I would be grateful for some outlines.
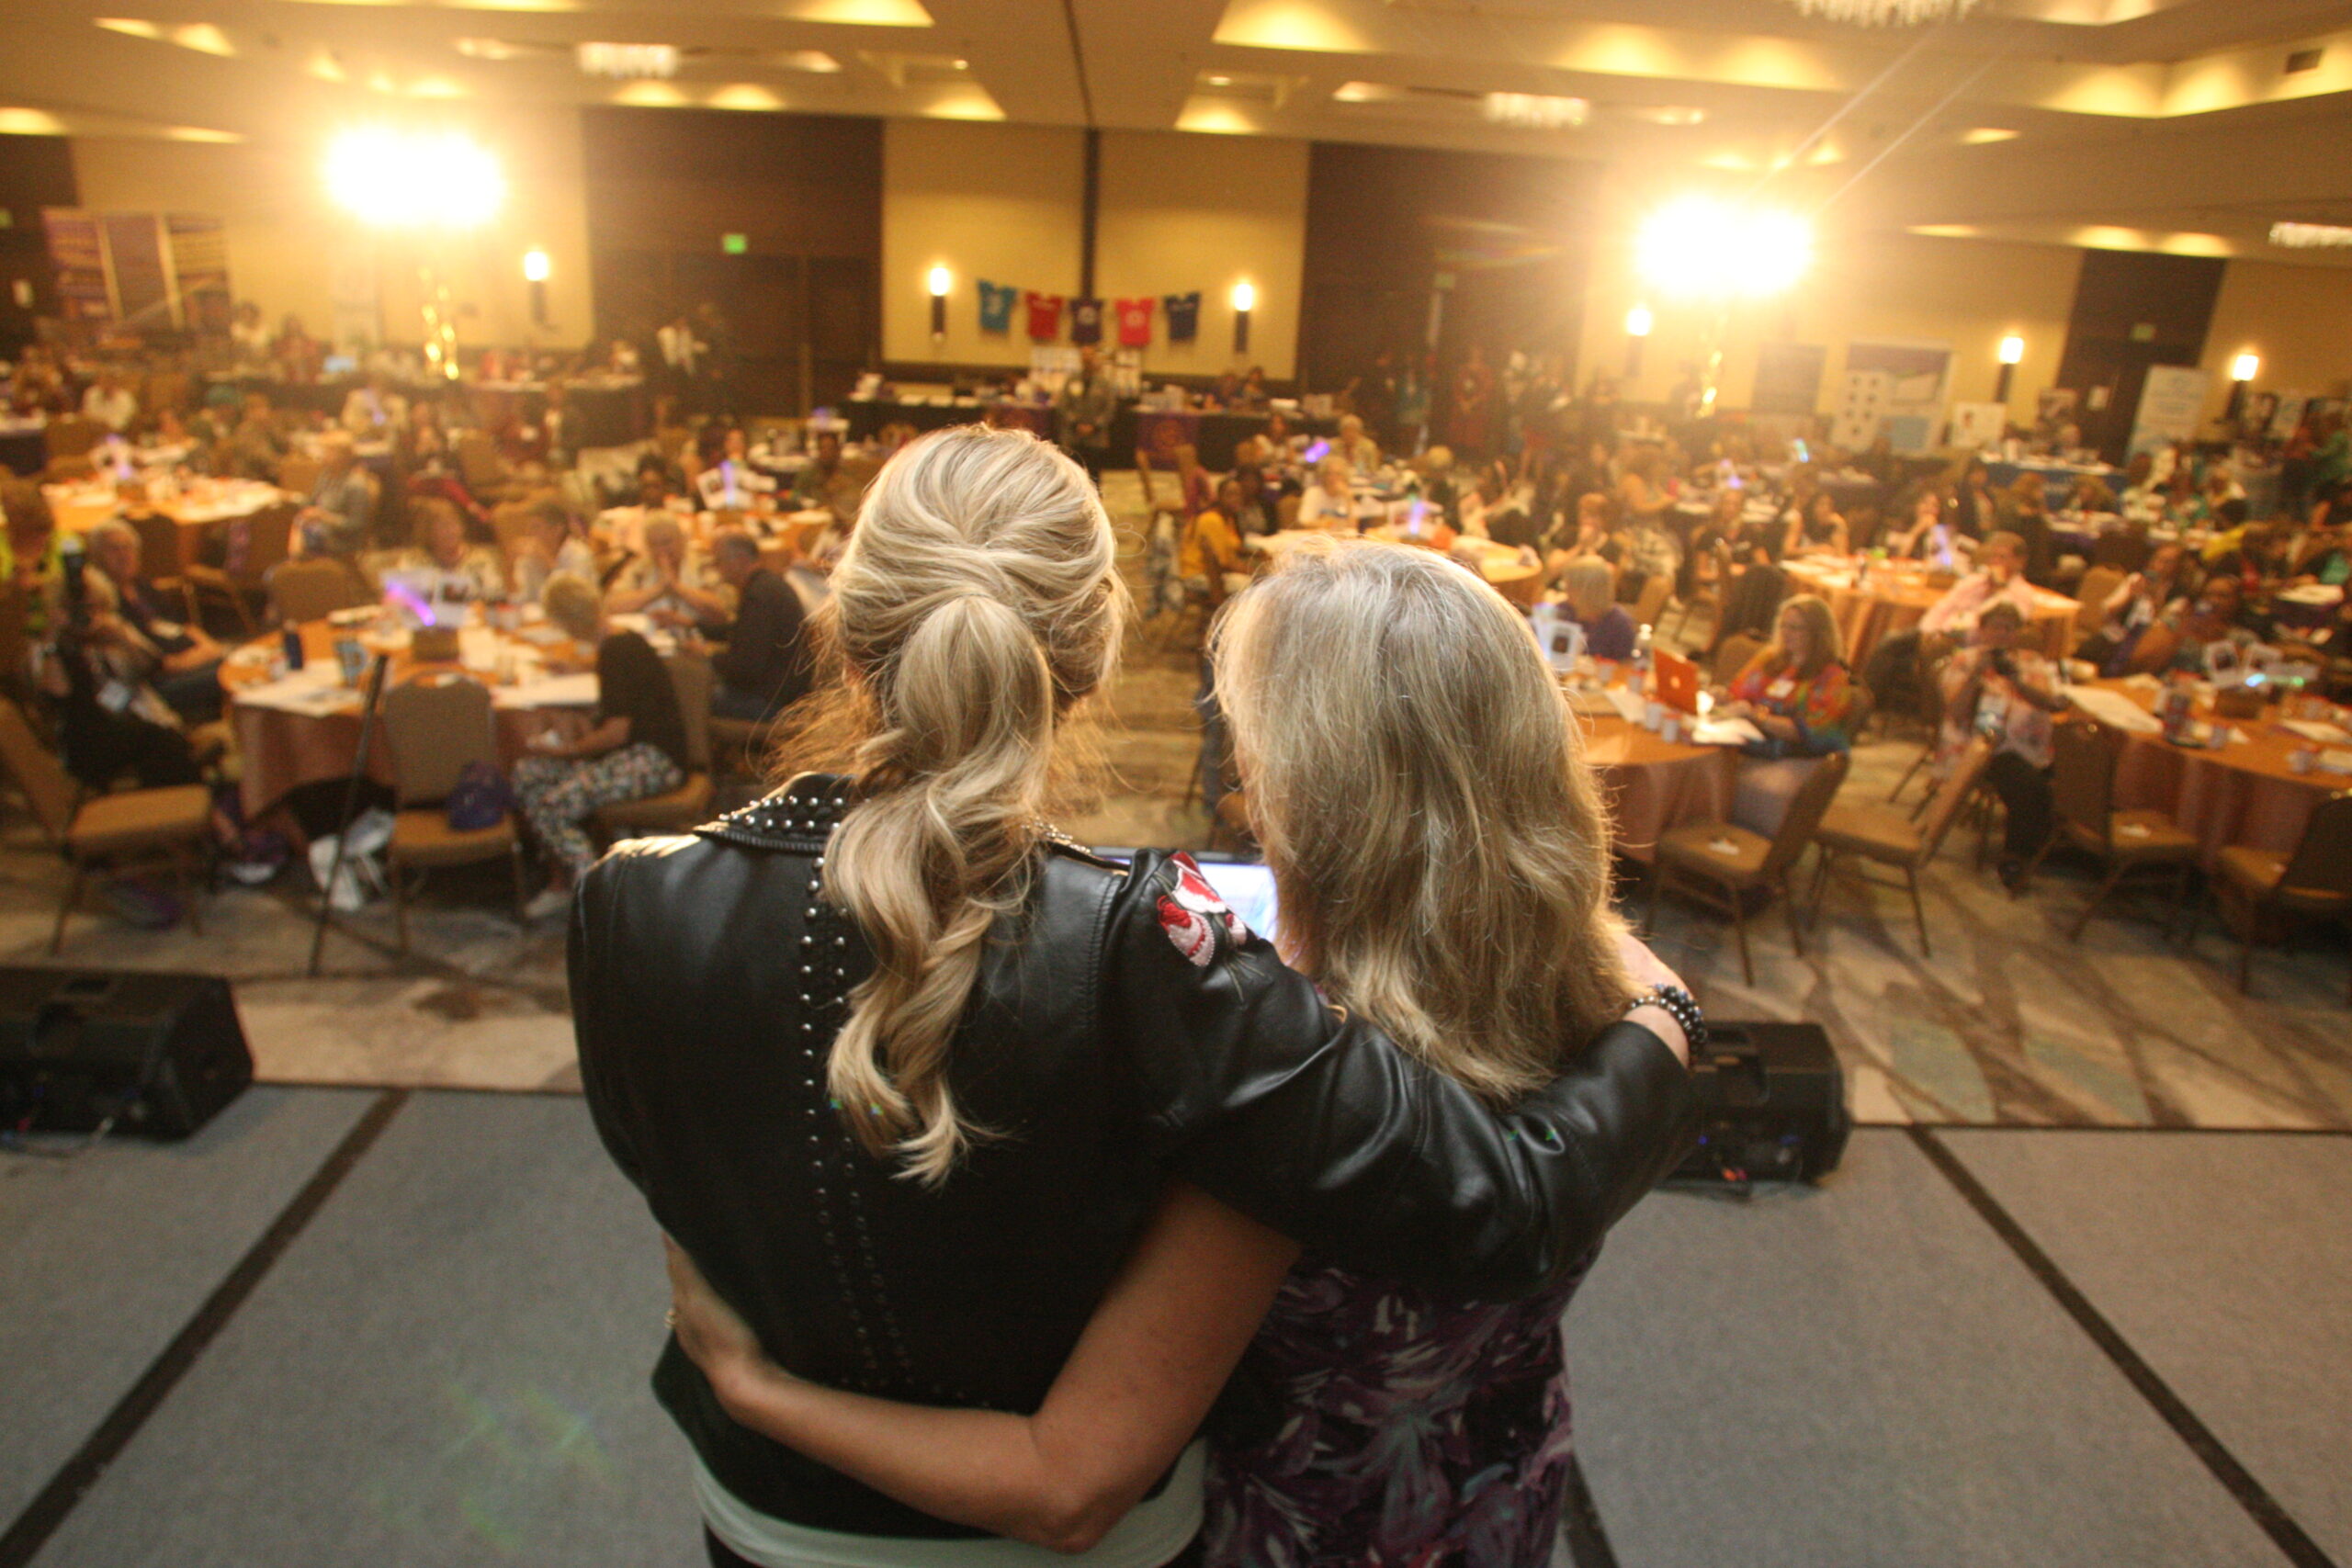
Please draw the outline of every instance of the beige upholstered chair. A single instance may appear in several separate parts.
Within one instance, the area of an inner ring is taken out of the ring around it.
[[[609,840],[685,831],[707,819],[712,797],[710,701],[715,674],[707,660],[674,656],[663,661],[677,696],[686,737],[687,776],[680,787],[665,794],[603,807],[596,813],[596,825]]]
[[[60,904],[49,950],[53,955],[61,949],[66,925],[93,866],[142,863],[167,865],[175,876],[192,931],[201,934],[200,916],[192,871],[203,863],[209,839],[211,805],[210,791],[199,784],[125,791],[84,798],[60,761],[42,747],[17,704],[0,699],[0,758],[24,795],[42,829],[64,854],[72,869],[69,884]]]
[[[1922,820],[1916,822],[1905,813],[1873,803],[1832,804],[1820,822],[1817,841],[1820,851],[1811,904],[1816,913],[1836,855],[1847,854],[1902,870],[1915,914],[1923,956],[1931,956],[1917,875],[1932,859],[1977,784],[1992,753],[1990,744],[1981,737],[1973,740],[1937,792]]]
[[[350,570],[343,563],[334,559],[317,558],[282,563],[271,575],[268,587],[272,606],[279,622],[290,626],[322,619],[334,612],[363,603]]]
[[[479,761],[497,765],[493,711],[488,688],[463,678],[401,685],[385,694],[380,713],[396,771],[396,822],[387,854],[391,867],[399,947],[404,953],[409,945],[404,871],[474,863],[503,857],[512,863],[518,918],[525,900],[522,842],[512,814],[488,829],[462,829],[450,827],[445,804],[467,765]]]
[[[1770,839],[1733,823],[1713,820],[1687,824],[1664,833],[1657,845],[1650,889],[1648,925],[1653,926],[1658,900],[1668,882],[1730,915],[1735,923],[1746,982],[1755,983],[1744,914],[1747,896],[1757,888],[1778,889],[1783,898],[1793,946],[1800,957],[1804,953],[1802,932],[1788,881],[1794,863],[1814,835],[1849,767],[1850,758],[1841,751],[1823,758],[1797,790],[1777,832]]]
[[[2352,791],[2332,795],[2314,807],[2299,845],[2290,856],[2245,845],[2222,849],[2211,886],[2226,917],[2237,923],[2242,943],[2239,969],[2240,991],[2249,990],[2253,951],[2267,916],[2352,919]]]
[[[2087,721],[2057,724],[2052,732],[2055,830],[2033,858],[2029,876],[2052,847],[2061,842],[2100,858],[2108,874],[2068,933],[2075,941],[2101,904],[2128,877],[2147,881],[2152,875],[2168,880],[2176,890],[2169,910],[2188,903],[2199,842],[2163,813],[2151,810],[2118,811],[2112,805],[2113,781],[2121,747],[2121,736]],[[2165,928],[2169,937],[2174,921],[2168,912]]]

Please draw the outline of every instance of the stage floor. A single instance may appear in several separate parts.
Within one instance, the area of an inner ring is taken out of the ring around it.
[[[2341,1433],[2352,1429],[2352,1137],[2332,1134],[1877,1129],[1857,1133],[1847,1165],[1821,1190],[1736,1201],[1671,1191],[1650,1198],[1616,1234],[1567,1317],[1582,1469],[1598,1517],[1563,1562],[1634,1565],[2271,1564],[2282,1552],[2256,1516],[2335,1562],[2352,1562],[2352,1499],[2342,1484]],[[71,1162],[0,1156],[0,1525],[40,1568],[598,1565],[688,1568],[700,1560],[683,1447],[645,1388],[665,1300],[653,1226],[601,1153],[576,1097],[259,1088],[186,1146],[106,1145]]]

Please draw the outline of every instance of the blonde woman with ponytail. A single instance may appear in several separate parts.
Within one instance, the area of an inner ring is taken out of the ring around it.
[[[583,1081],[600,1133],[671,1238],[677,1331],[654,1371],[655,1392],[688,1437],[713,1563],[1144,1567],[1197,1560],[1205,1457],[1193,1438],[1302,1245],[1319,1261],[1483,1296],[1552,1295],[1675,1156],[1690,1107],[1681,1029],[1657,1006],[1591,1032],[1631,998],[1632,982],[1606,964],[1561,996],[1589,1044],[1522,1052],[1490,1086],[1472,1087],[1427,1037],[1399,1043],[1357,1008],[1329,1002],[1220,903],[1187,860],[1147,852],[1124,868],[1078,850],[1044,821],[1072,714],[1110,672],[1125,613],[1108,521],[1082,469],[1026,434],[967,426],[914,441],[888,463],[868,495],[822,622],[840,675],[803,733],[842,742],[843,771],[794,774],[774,795],[684,838],[632,841],[587,874],[575,907],[571,964]],[[1633,943],[1644,977],[1672,978]]]

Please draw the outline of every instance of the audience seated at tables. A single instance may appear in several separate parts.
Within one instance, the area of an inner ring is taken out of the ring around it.
[[[1214,505],[1200,510],[1182,525],[1177,569],[1186,589],[1215,605],[1241,590],[1249,581],[1241,547],[1242,533],[1236,520],[1242,507],[1242,486],[1238,478],[1228,477],[1218,485]]]
[[[138,400],[121,373],[112,368],[101,369],[93,384],[84,393],[80,406],[81,414],[118,434],[128,434],[139,412]]]
[[[244,394],[242,415],[228,440],[228,467],[233,477],[266,481],[275,479],[289,447],[266,395],[254,390]]]
[[[1778,610],[1772,638],[1732,678],[1724,700],[1713,710],[1717,717],[1746,719],[1762,732],[1762,739],[1743,745],[1731,819],[1769,838],[1778,830],[1790,804],[1819,758],[1849,750],[1856,690],[1845,661],[1843,637],[1825,600],[1804,593],[1787,600]]]
[[[1680,570],[1681,548],[1656,516],[1646,521],[1629,513],[1621,513],[1617,594],[1622,603],[1635,603],[1653,578],[1674,579]]]
[[[2003,497],[2000,510],[2001,530],[2018,539],[2021,547],[2021,570],[2026,580],[2036,586],[2050,587],[2054,576],[2057,554],[2049,517],[2046,482],[2042,476],[2030,472],[2020,474]]]
[[[1946,662],[1939,676],[1944,706],[1938,750],[1939,773],[1948,772],[1974,733],[1986,734],[1996,748],[1984,777],[2003,802],[2007,818],[1998,874],[2012,894],[2021,890],[2025,867],[2049,836],[2052,824],[2051,717],[2067,703],[2049,659],[2019,645],[2026,619],[2016,605],[2003,599],[1987,605],[1977,618],[1968,645]]]
[[[712,713],[720,717],[758,722],[773,716],[806,693],[810,680],[810,664],[804,637],[805,614],[799,598],[783,578],[762,563],[758,543],[741,529],[727,529],[718,536],[713,553],[718,572],[737,597],[737,607],[732,621],[707,629],[728,645],[711,658],[719,683],[712,698]]]
[[[732,592],[703,554],[690,546],[679,518],[656,511],[641,526],[639,548],[631,554],[611,583],[605,607],[613,613],[642,613],[667,626],[720,626],[733,614]]]
[[[393,389],[389,376],[377,371],[347,393],[338,421],[356,439],[390,440],[408,422],[408,400]]]
[[[28,637],[37,646],[48,635],[50,601],[43,588],[62,571],[61,542],[51,506],[37,481],[0,477],[0,581],[12,588],[24,601]],[[20,675],[20,671],[0,671],[0,679]]]
[[[2076,648],[2075,657],[2098,666],[2104,675],[2120,675],[2130,671],[2138,643],[2174,604],[2183,602],[2195,582],[2183,545],[2168,541],[2156,546],[2141,570],[2123,579],[2099,607],[2100,626]]]
[[[1615,493],[1621,513],[1630,533],[1637,534],[1645,529],[1662,531],[1665,516],[1670,502],[1664,478],[1668,462],[1662,448],[1645,444],[1626,455],[1622,462]]]
[[[1880,540],[1890,558],[1924,560],[1949,569],[1953,563],[1955,529],[1952,519],[1954,510],[1938,487],[1927,484],[1917,491],[1907,504],[1899,504],[1893,513],[1888,531]]]
[[[1792,509],[1788,514],[1786,529],[1781,543],[1780,555],[1782,559],[1815,554],[1843,556],[1850,553],[1848,521],[1838,511],[1833,497],[1825,491],[1815,492],[1801,511]]]
[[[1917,628],[1921,636],[1965,639],[1973,632],[1978,618],[1992,603],[2007,603],[2019,611],[2020,616],[2030,615],[2034,604],[2033,589],[2025,575],[2026,542],[2012,532],[1999,531],[1984,539],[1977,552],[1974,570],[1959,580],[1922,616]]]
[[[1567,561],[1559,576],[1566,607],[1585,635],[1585,651],[1596,660],[1621,661],[1630,659],[1635,650],[1637,632],[1631,615],[1624,605],[1613,602],[1615,574],[1609,563],[1596,554],[1586,554]]]
[[[630,556],[642,552],[645,528],[654,518],[691,513],[692,509],[684,500],[676,498],[666,464],[658,454],[650,452],[640,456],[634,471],[634,500],[628,503],[607,507],[597,514],[594,526],[597,537],[613,549]]]
[[[594,648],[598,697],[593,729],[576,740],[549,739],[552,730],[530,742],[535,754],[516,762],[511,779],[520,811],[550,861],[549,885],[525,908],[527,919],[542,919],[569,909],[573,884],[598,855],[583,827],[603,807],[665,794],[684,784],[688,762],[685,725],[673,682],[650,642],[636,631],[611,631],[594,583],[566,574],[549,580],[543,603],[549,623],[579,644]]]
[[[1612,574],[1624,557],[1630,542],[1613,528],[1614,505],[1606,494],[1589,491],[1577,498],[1572,532],[1561,530],[1566,536],[1552,541],[1544,560],[1547,579],[1558,584],[1571,562],[1588,557],[1600,558],[1610,566]]]
[[[448,502],[432,499],[417,505],[419,547],[404,552],[395,560],[395,570],[416,575],[424,584],[423,596],[452,603],[499,600],[506,595],[506,581],[498,556],[491,547],[470,542],[462,513]]]
[[[2102,478],[2096,475],[2080,475],[2075,479],[2059,511],[2067,513],[2082,515],[2110,515],[2119,513],[2118,497]]]
[[[1341,416],[1338,425],[1338,433],[1332,442],[1332,452],[1346,460],[1359,476],[1369,478],[1376,474],[1381,465],[1381,452],[1377,444],[1367,434],[1363,419],[1351,413]]]
[[[2233,525],[2223,515],[2223,509],[2233,502],[2238,503],[2234,520],[2242,524],[2245,515],[2246,491],[2225,463],[2216,461],[2207,464],[2203,479],[2189,508],[2188,521],[2205,523],[2218,529]]]
[[[1998,502],[1992,491],[1989,468],[1981,455],[1972,455],[1964,465],[1950,510],[1951,524],[1959,535],[1972,540],[1980,540],[2000,528]]]
[[[157,652],[121,615],[117,592],[104,572],[91,570],[79,557],[68,556],[45,588],[51,639],[36,650],[39,689],[52,702],[65,768],[78,784],[101,794],[127,776],[143,789],[200,783],[202,770],[178,715],[148,682],[157,667]]]
[[[723,428],[707,427],[696,446],[702,467],[695,479],[696,493],[703,508],[711,511],[741,511],[755,506],[760,499],[773,494],[777,487],[775,479],[752,466],[748,455],[748,438],[740,425]]]
[[[1238,487],[1238,496],[1229,518],[1245,537],[1274,532],[1277,525],[1273,507],[1267,496],[1262,469],[1251,464],[1238,464],[1227,480]]]
[[[1687,604],[1702,594],[1720,594],[1744,560],[1735,560],[1743,541],[1745,498],[1740,490],[1726,488],[1716,491],[1709,515],[1692,529],[1686,542],[1675,595]]]
[[[217,674],[225,649],[200,628],[166,613],[152,584],[141,575],[141,538],[136,528],[122,519],[107,519],[88,533],[89,570],[103,573],[112,590],[129,645],[150,656],[145,676],[164,701],[188,724],[206,724],[220,718],[223,696]],[[141,515],[147,504],[143,487],[137,488],[126,510],[129,516]]]
[[[2194,601],[2177,601],[2141,639],[2129,662],[2132,672],[2177,671],[2205,678],[2241,664],[2245,651],[2259,640],[2252,629],[2242,624],[2247,607],[2240,578],[2218,575],[2206,581]]]
[[[21,351],[12,372],[7,400],[10,412],[20,416],[60,415],[74,411],[79,406],[71,400],[63,372],[47,345],[30,343]]]
[[[842,468],[842,439],[839,430],[824,429],[817,433],[811,462],[795,477],[791,499],[798,510],[829,510],[839,523],[854,516],[863,487],[860,481]]]
[[[533,502],[530,508],[530,533],[514,548],[511,575],[518,598],[539,600],[551,579],[558,574],[569,574],[594,585],[600,575],[594,550],[579,532],[573,513],[561,502],[550,497]]]
[[[376,495],[365,470],[357,465],[354,442],[348,433],[336,428],[324,434],[318,442],[319,477],[293,522],[297,556],[329,557],[353,563],[370,547]]]
[[[1316,467],[1314,481],[1305,491],[1295,519],[1299,527],[1330,529],[1353,526],[1355,517],[1351,468],[1343,457],[1329,455]]]

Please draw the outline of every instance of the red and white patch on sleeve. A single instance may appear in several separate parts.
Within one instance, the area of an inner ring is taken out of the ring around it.
[[[1176,947],[1193,965],[1204,967],[1216,957],[1220,931],[1235,946],[1248,940],[1250,933],[1246,923],[1227,907],[1188,855],[1179,853],[1170,860],[1178,878],[1174,889],[1159,897],[1156,906],[1160,925]]]

